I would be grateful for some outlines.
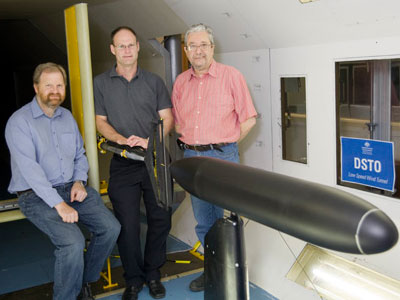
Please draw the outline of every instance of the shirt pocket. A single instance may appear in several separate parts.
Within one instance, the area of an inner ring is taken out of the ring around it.
[[[62,155],[66,157],[66,158],[73,159],[75,156],[76,151],[76,147],[75,134],[73,133],[62,133],[60,137],[60,142]]]
[[[234,109],[234,100],[231,94],[223,92],[215,92],[217,93],[212,93],[206,97],[205,102],[206,100],[206,106],[209,110],[209,113],[211,113],[215,116],[222,118],[226,117],[226,116],[231,114]]]

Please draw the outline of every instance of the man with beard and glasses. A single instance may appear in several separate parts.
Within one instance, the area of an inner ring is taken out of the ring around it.
[[[111,252],[120,233],[120,224],[109,210],[105,207],[99,194],[92,188],[85,185],[87,179],[88,163],[83,146],[83,141],[71,112],[60,106],[65,99],[66,73],[62,66],[52,63],[45,63],[36,67],[33,77],[35,96],[32,101],[15,112],[8,120],[5,132],[6,140],[10,151],[12,176],[9,188],[9,192],[17,194],[19,206],[24,215],[37,227],[47,235],[55,246],[55,257],[53,299],[62,300],[93,299],[89,283],[97,281],[105,261]],[[91,233],[89,246],[84,253],[85,238],[77,224],[79,220]]]

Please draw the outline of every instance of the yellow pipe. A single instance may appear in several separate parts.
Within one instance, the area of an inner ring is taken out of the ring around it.
[[[65,19],[66,36],[67,50],[68,59],[69,81],[71,100],[72,113],[78,125],[81,135],[85,141],[84,133],[83,114],[82,100],[81,83],[79,64],[79,58],[78,43],[76,23],[76,19],[75,6],[72,6],[64,11]]]
[[[87,3],[79,3],[65,10],[65,16],[67,43],[71,88],[71,99],[73,114],[77,121],[79,127],[84,138],[86,153],[88,159],[89,165],[88,181],[90,186],[98,191],[100,190],[99,171],[97,151],[96,133],[92,76],[89,33]]]

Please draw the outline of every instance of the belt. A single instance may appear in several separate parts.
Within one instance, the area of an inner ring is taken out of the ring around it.
[[[31,189],[26,189],[28,190],[19,191],[15,192],[18,198],[19,197],[23,195],[34,191]],[[69,185],[73,184],[73,182],[67,182],[69,183],[62,184],[55,186],[52,187],[54,188],[63,187],[67,187]]]
[[[16,193],[17,197],[19,197],[23,195],[24,194],[26,194],[34,191],[31,189],[26,189],[28,190],[21,191],[17,191]]]
[[[220,148],[229,144],[227,143],[210,144],[202,145],[190,145],[185,143],[179,139],[177,139],[177,143],[180,149],[183,150],[189,149],[192,150],[200,152],[211,150],[216,150],[222,152],[224,151]]]

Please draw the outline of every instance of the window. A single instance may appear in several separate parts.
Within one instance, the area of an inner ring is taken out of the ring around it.
[[[344,62],[336,62],[336,84],[337,130],[337,164],[338,184],[385,195],[400,198],[399,186],[400,168],[400,90],[400,59],[385,59],[381,60],[375,60]],[[394,147],[395,165],[396,173],[395,192],[393,193],[370,187],[354,184],[341,182],[341,169],[340,136],[387,141],[394,141]]]
[[[282,142],[282,159],[307,164],[306,120],[306,96],[305,77],[292,77],[290,78],[281,78],[281,98]]]

